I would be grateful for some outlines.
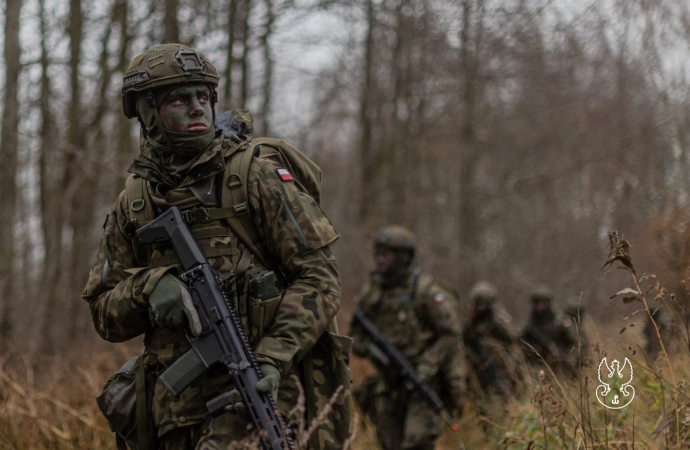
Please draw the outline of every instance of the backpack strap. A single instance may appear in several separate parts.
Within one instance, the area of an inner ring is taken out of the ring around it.
[[[248,196],[248,182],[249,167],[258,147],[248,141],[230,154],[223,177],[221,200],[223,209],[231,208],[230,213],[226,218],[228,224],[240,241],[263,265],[267,267],[266,251],[249,209]]]
[[[130,222],[133,222],[138,228],[146,224],[155,218],[152,202],[146,184],[146,180],[135,174],[130,174],[126,180],[125,188],[129,204]]]
[[[128,226],[132,226],[135,230],[147,224],[155,218],[155,214],[152,201],[147,186],[146,180],[135,174],[130,174],[126,180],[125,189],[128,202],[129,215],[130,219]],[[135,255],[135,259],[141,264],[145,266],[149,265],[148,257],[150,244],[144,245],[138,244],[135,239],[133,244]]]

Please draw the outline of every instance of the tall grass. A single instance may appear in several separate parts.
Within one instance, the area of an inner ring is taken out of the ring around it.
[[[638,276],[630,254],[630,245],[613,232],[610,239],[610,251],[607,266],[621,267],[630,274],[630,285],[611,300],[639,304],[639,310],[628,317],[646,316],[648,320],[654,320],[653,311],[662,305],[672,314],[677,330],[671,341],[663,336],[654,322],[662,350],[658,356],[645,354],[640,337],[624,347],[606,335],[611,333],[610,326],[597,324],[590,320],[582,326],[592,338],[590,354],[577,369],[577,378],[552,371],[547,365],[530,366],[521,358],[510,369],[515,387],[508,396],[476,395],[465,400],[459,434],[467,449],[690,449],[690,343],[686,291],[678,298],[664,289],[653,275]],[[94,401],[111,372],[139,350],[138,345],[112,345],[96,343],[87,351],[68,352],[60,358],[30,360],[19,350],[12,351],[0,357],[0,449],[60,450],[65,449],[115,449],[114,437]],[[629,358],[633,365],[635,398],[629,406],[620,410],[605,409],[596,399],[595,390],[598,384],[597,370],[600,360],[606,356],[608,360]],[[354,404],[352,449],[378,449],[374,427]],[[354,386],[373,372],[373,367],[364,360],[353,358],[351,367]],[[457,435],[448,431],[438,440],[437,449],[459,449]],[[632,322],[619,332],[631,338],[639,328]],[[297,439],[309,432],[309,424],[302,424]],[[255,443],[247,442],[236,448],[257,448]]]

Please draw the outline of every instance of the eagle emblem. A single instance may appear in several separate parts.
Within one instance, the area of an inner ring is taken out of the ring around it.
[[[632,365],[628,358],[626,357],[622,366],[618,360],[613,360],[610,365],[605,356],[599,364],[598,373],[598,377],[600,384],[596,390],[596,396],[598,401],[607,408],[612,409],[620,409],[630,404],[634,398],[635,394],[635,390],[630,384],[633,379],[633,370]]]

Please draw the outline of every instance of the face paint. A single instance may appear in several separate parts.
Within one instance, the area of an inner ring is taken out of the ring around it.
[[[165,98],[160,107],[159,112],[164,128],[168,131],[179,133],[192,133],[203,132],[209,129],[212,125],[212,117],[211,94],[210,90],[207,85],[199,84],[184,85],[174,90]]]

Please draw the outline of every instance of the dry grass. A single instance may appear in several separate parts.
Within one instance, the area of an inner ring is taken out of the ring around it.
[[[621,342],[620,330],[611,330],[610,324],[598,325],[590,320],[583,325],[592,342],[591,362],[580,369],[577,379],[554,374],[548,367],[530,367],[521,362],[514,372],[522,374],[512,397],[482,399],[482,409],[466,399],[459,434],[468,449],[690,449],[690,381],[687,370],[690,365],[687,304],[688,293],[684,292],[681,300],[664,289],[653,276],[637,277],[627,242],[612,234],[610,264],[619,265],[630,273],[635,299],[626,301],[640,303],[639,315],[649,316],[650,310],[663,305],[671,312],[678,329],[674,345],[665,345],[656,361],[642,351],[639,326],[625,331],[625,343]],[[29,361],[20,351],[9,352],[0,361],[0,449],[60,450],[65,449],[115,449],[114,438],[93,400],[111,373],[139,349],[138,344],[112,345],[90,342],[90,350],[66,354],[59,358]],[[635,397],[631,405],[621,410],[612,410],[602,407],[595,398],[598,363],[605,355],[609,360],[629,358],[633,364]],[[373,426],[353,404],[355,433],[351,449],[378,449]],[[353,358],[351,369],[354,386],[376,370],[366,361]],[[437,449],[459,449],[456,435],[448,431],[438,440]],[[309,432],[308,424],[303,424],[297,439]],[[257,448],[248,442],[235,448]]]

